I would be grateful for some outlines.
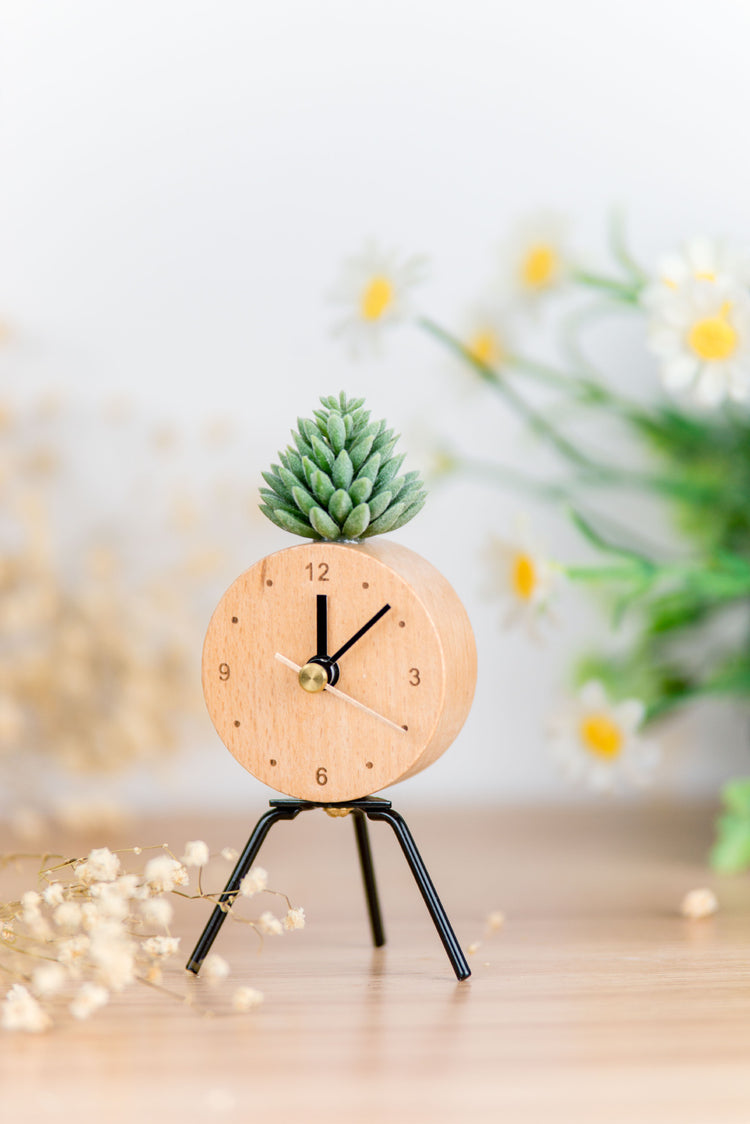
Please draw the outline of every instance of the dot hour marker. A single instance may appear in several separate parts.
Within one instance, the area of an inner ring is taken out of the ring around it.
[[[276,766],[277,762],[276,759],[270,759],[269,764],[272,766]]]
[[[267,579],[266,581],[266,585],[269,587],[273,586],[273,582],[271,579]]]
[[[369,761],[367,762],[366,763],[366,768],[371,769],[373,768],[373,763]]]
[[[236,727],[240,727],[240,721],[238,720],[234,720],[234,726]]]
[[[403,725],[402,728],[404,731],[408,731],[408,727],[407,725]]]
[[[236,616],[234,616],[230,619],[232,619],[232,623],[238,623],[238,617]]]
[[[362,583],[362,588],[364,589],[368,589],[369,587],[369,583],[365,581],[363,582]]]
[[[399,626],[400,628],[404,628],[406,622],[402,620],[400,621],[399,622]]]

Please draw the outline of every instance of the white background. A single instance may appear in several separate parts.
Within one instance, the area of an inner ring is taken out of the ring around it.
[[[5,386],[27,393],[55,383],[95,397],[128,391],[155,417],[189,423],[206,413],[233,413],[246,430],[248,481],[273,458],[297,413],[310,411],[319,392],[364,392],[375,412],[408,433],[419,456],[427,434],[459,426],[465,443],[521,466],[537,453],[500,407],[457,389],[460,379],[431,342],[406,328],[387,341],[383,359],[353,363],[329,332],[334,312],[325,301],[341,260],[373,235],[389,246],[430,253],[433,273],[420,295],[423,307],[454,325],[497,266],[499,247],[518,216],[550,207],[569,216],[571,236],[582,252],[604,258],[604,225],[613,203],[626,207],[636,248],[646,263],[693,233],[747,235],[750,7],[739,2],[477,2],[205,2],[149,0],[34,3],[3,0],[0,39],[0,311],[19,341],[1,357]],[[431,558],[458,588],[475,622],[482,667],[475,710],[456,746],[426,774],[408,783],[410,799],[570,797],[548,761],[541,732],[546,715],[563,693],[572,654],[606,627],[580,594],[564,595],[559,624],[542,648],[497,628],[497,608],[481,599],[479,550],[488,530],[507,531],[520,498],[456,485],[438,495],[400,539]],[[666,792],[714,791],[720,779],[744,769],[744,731],[712,716],[672,731],[659,787]],[[175,799],[243,802],[253,786],[215,740],[202,747],[171,791]],[[542,511],[534,515],[547,546],[569,557],[578,547],[562,518]],[[249,542],[246,562],[291,540],[272,531]],[[610,358],[621,377],[635,379],[614,340]],[[639,383],[654,375],[636,347]]]

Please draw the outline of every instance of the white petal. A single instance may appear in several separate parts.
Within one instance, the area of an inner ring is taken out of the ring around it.
[[[703,369],[697,381],[695,388],[695,399],[701,404],[712,407],[717,405],[725,398],[727,387],[723,365],[715,364],[706,364]]]
[[[639,728],[643,720],[645,713],[645,706],[640,700],[634,699],[629,699],[620,703],[614,708],[613,713],[618,725],[628,733],[632,733]]]
[[[601,681],[593,680],[586,683],[582,688],[579,694],[579,699],[585,708],[594,710],[609,709],[609,705],[605,691]]]
[[[687,387],[695,380],[700,368],[700,363],[694,358],[683,354],[677,357],[672,358],[664,362],[661,369],[662,380],[666,388],[670,390],[681,390]]]
[[[692,273],[716,273],[719,256],[717,242],[705,236],[694,237],[686,246],[686,257],[692,268]]]

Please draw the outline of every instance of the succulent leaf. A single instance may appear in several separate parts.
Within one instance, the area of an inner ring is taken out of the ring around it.
[[[370,510],[367,503],[362,503],[352,510],[342,529],[345,537],[356,539],[362,537],[370,522]]]
[[[363,477],[354,481],[349,488],[349,494],[355,507],[369,499],[373,489],[373,483],[368,477]]]
[[[332,411],[328,418],[327,425],[327,433],[329,441],[334,452],[338,455],[344,450],[347,436],[345,423],[341,415]]]
[[[313,451],[313,458],[319,468],[323,471],[328,472],[332,469],[335,458],[333,452],[327,444],[317,435],[312,435],[310,441]]]
[[[352,481],[354,471],[352,462],[348,452],[343,448],[336,458],[332,468],[331,475],[333,482],[338,489],[348,489]]]
[[[405,457],[393,453],[398,438],[384,420],[372,422],[362,399],[348,399],[343,392],[338,396],[323,397],[312,418],[299,418],[289,446],[278,455],[278,463],[262,474],[266,487],[261,488],[261,511],[279,527],[306,538],[329,540],[365,538],[403,526],[424,504],[425,494],[419,473],[413,471],[397,476]]]
[[[334,485],[329,476],[324,472],[317,470],[313,473],[310,483],[313,493],[321,503],[327,505],[331,497],[336,490]]]
[[[329,513],[342,529],[353,507],[353,502],[348,492],[345,489],[341,488],[334,492],[329,501],[328,506]]]
[[[314,507],[309,514],[310,523],[313,529],[317,532],[319,537],[330,540],[335,539],[339,537],[339,528],[330,516],[320,507]]]

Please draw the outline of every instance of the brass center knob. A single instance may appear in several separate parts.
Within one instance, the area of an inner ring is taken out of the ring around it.
[[[298,680],[302,688],[309,693],[317,693],[323,690],[328,684],[328,678],[325,670],[319,663],[311,662],[303,666],[298,673]]]

